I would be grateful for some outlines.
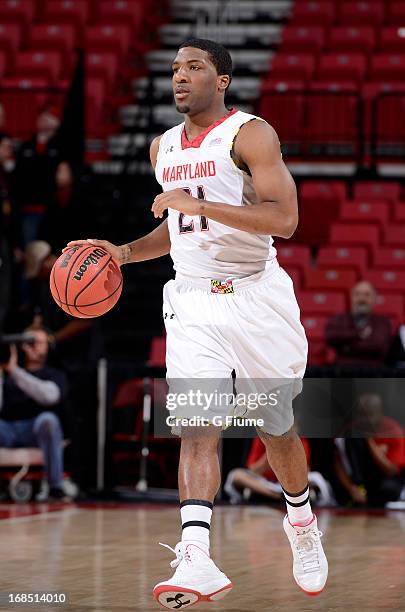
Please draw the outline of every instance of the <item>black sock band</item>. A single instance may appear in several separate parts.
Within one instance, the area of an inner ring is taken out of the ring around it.
[[[290,497],[299,497],[307,492],[307,489],[309,492],[309,485],[307,484],[305,488],[301,491],[297,493],[291,493],[287,491],[282,487],[284,494]]]
[[[210,524],[204,521],[201,521],[196,520],[192,521],[189,521],[181,525],[183,530],[188,527],[202,527],[207,529],[210,530]]]
[[[212,511],[213,507],[213,503],[210,502],[206,500],[192,499],[187,499],[180,503],[180,508],[182,508],[187,505],[198,505],[207,507],[211,509]]]
[[[301,507],[308,503],[309,499],[309,494],[306,499],[304,501],[297,503],[290,502],[288,499],[285,499],[286,503],[291,506],[294,507]]]

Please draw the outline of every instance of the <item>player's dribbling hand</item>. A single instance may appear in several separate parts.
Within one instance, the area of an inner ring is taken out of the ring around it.
[[[68,242],[66,247],[61,251],[64,252],[76,246],[94,246],[102,248],[110,254],[117,263],[117,264],[122,265],[124,262],[123,254],[123,250],[121,246],[117,246],[105,240],[91,239],[81,239]]]
[[[190,216],[196,215],[200,214],[200,204],[198,199],[193,197],[183,190],[179,188],[166,192],[160,194],[155,197],[154,202],[151,208],[155,218],[162,218],[165,210],[169,208],[176,210]]]

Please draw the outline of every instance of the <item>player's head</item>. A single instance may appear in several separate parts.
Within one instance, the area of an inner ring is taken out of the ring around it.
[[[218,100],[223,100],[232,78],[232,59],[227,49],[218,43],[206,39],[190,38],[182,43],[173,62],[173,90],[176,108],[179,112],[194,115],[204,111],[214,104]]]
[[[370,314],[373,310],[377,297],[376,292],[372,284],[367,281],[359,281],[353,288],[351,294],[351,298],[352,314]]]

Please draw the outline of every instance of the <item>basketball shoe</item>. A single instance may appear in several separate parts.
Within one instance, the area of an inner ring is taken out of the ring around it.
[[[290,542],[293,555],[293,575],[295,580],[298,585],[306,594],[314,596],[319,594],[325,586],[328,574],[328,564],[320,539],[322,534],[317,527],[317,520],[314,514],[311,523],[304,527],[294,526],[289,522],[288,515],[286,515],[283,522],[284,530]]]
[[[161,544],[175,553],[176,557],[170,564],[172,568],[177,568],[172,578],[157,584],[153,590],[153,596],[161,605],[169,609],[183,609],[199,602],[215,601],[227,595],[233,585],[226,575],[220,571],[210,557],[200,548],[196,544],[185,542],[179,542],[174,549],[165,544]]]

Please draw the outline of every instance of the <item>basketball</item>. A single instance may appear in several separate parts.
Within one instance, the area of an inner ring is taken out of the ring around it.
[[[91,318],[103,315],[111,309],[117,302],[121,294],[123,281],[122,275],[119,267],[110,254],[102,248],[89,245],[73,247],[62,254],[55,263],[52,269],[50,277],[50,290],[55,301],[61,309],[72,316],[79,318]]]

